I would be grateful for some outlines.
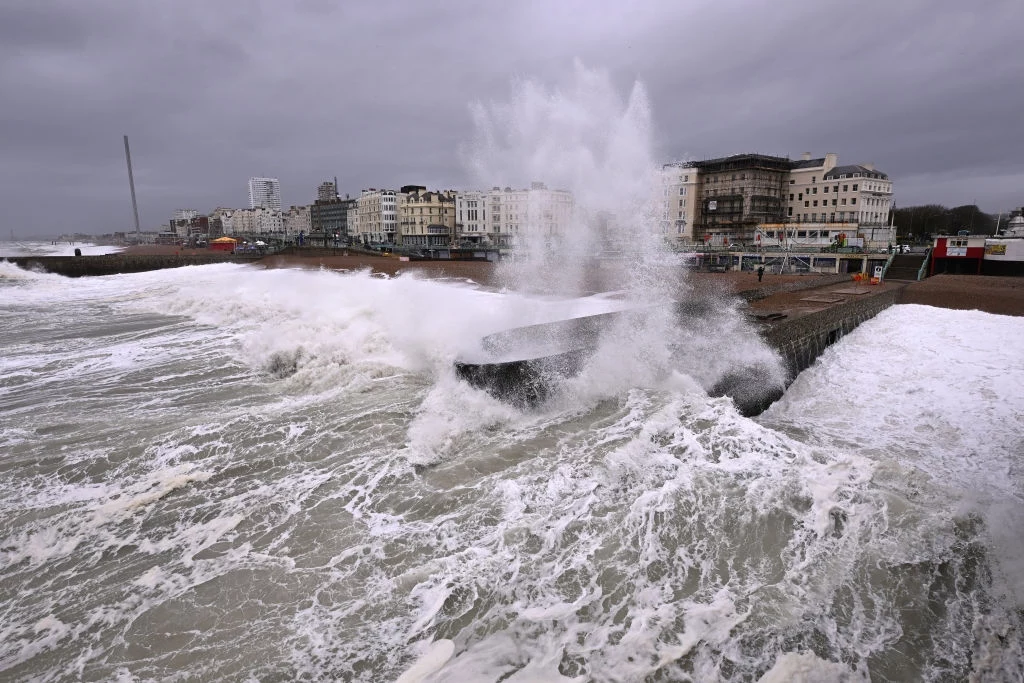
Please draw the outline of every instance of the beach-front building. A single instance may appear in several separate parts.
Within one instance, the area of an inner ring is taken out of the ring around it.
[[[456,192],[456,242],[482,246],[491,243],[488,233],[487,208],[487,193],[482,191]]]
[[[699,200],[697,193],[699,168],[687,163],[671,163],[663,165],[661,173],[661,192],[662,196],[661,225],[662,234],[684,242],[695,242],[694,230],[698,213]]]
[[[766,238],[768,232],[779,234],[778,224],[804,224],[793,231],[802,239],[817,241],[828,235],[832,240],[838,233],[847,234],[871,247],[884,246],[894,241],[891,219],[893,185],[889,177],[871,164],[838,166],[839,155],[831,152],[817,159],[805,152],[799,160],[759,154],[743,154],[701,161],[666,164],[661,171],[661,231],[682,243],[702,243],[720,246],[740,244],[749,245]]]
[[[956,236],[938,236],[934,238],[931,259],[930,274],[948,273],[953,274],[980,274],[982,270],[982,263],[985,256],[986,241],[987,237],[983,235],[974,235],[960,234]]]
[[[358,225],[360,241],[366,244],[396,244],[396,239],[398,224],[397,212],[398,202],[398,191],[386,189],[369,188],[362,191],[358,200]]]
[[[428,191],[424,186],[402,186],[398,196],[398,224],[397,243],[406,247],[445,248],[456,246],[456,194],[453,190],[439,191]]]
[[[234,212],[231,219],[233,234],[238,235],[260,235],[283,234],[282,212],[263,207],[256,207],[247,209],[239,209]]]
[[[350,218],[353,212],[357,207],[357,200],[351,199],[341,199],[336,196],[332,199],[317,199],[310,208],[310,232],[321,235],[326,234],[341,242],[348,243],[351,236],[355,234]]]
[[[283,234],[293,236],[297,235],[301,232],[308,234],[311,230],[311,208],[308,206],[296,206],[292,205],[290,209],[282,213],[281,219]]]
[[[486,193],[487,217],[489,221],[487,231],[491,244],[501,247],[524,246],[530,243],[539,244],[551,244],[561,239],[572,239],[571,228],[575,206],[573,194],[566,190],[550,189],[542,182],[532,182],[529,189],[519,189],[494,187]]]

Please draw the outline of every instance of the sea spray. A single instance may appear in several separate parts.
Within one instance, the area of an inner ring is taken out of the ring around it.
[[[474,180],[482,187],[499,186],[526,187],[534,181],[573,193],[574,211],[565,230],[555,241],[546,240],[540,225],[524,226],[515,260],[505,269],[511,283],[567,294],[579,293],[596,267],[605,269],[603,281],[648,297],[660,279],[651,276],[645,268],[669,256],[657,227],[657,165],[653,158],[651,114],[645,87],[638,81],[624,100],[606,71],[588,68],[577,60],[567,83],[554,88],[530,79],[515,80],[509,101],[475,102],[470,106],[476,134],[462,151]],[[626,258],[599,260],[609,249]]]

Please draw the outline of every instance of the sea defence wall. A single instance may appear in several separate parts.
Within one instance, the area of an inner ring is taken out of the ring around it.
[[[898,301],[902,290],[901,286],[874,291],[864,289],[849,298],[836,296],[816,309],[793,314],[765,311],[749,314],[760,336],[780,354],[787,368],[782,382],[770,368],[756,365],[737,367],[708,390],[712,396],[731,396],[742,415],[758,415],[779,398],[799,373],[811,365],[825,349],[864,322]],[[456,373],[471,384],[518,405],[531,405],[544,399],[554,382],[579,372],[596,343],[601,330],[614,322],[618,316],[638,313],[625,311],[511,330],[484,338],[482,346],[490,351],[490,357],[462,359],[456,362]],[[716,303],[708,301],[692,301],[676,306],[681,324],[700,324],[701,317],[716,315]]]
[[[818,311],[791,318],[761,322],[759,331],[763,339],[782,356],[786,363],[790,381],[815,361],[826,348],[878,313],[899,301],[903,288],[899,287],[875,293],[865,294],[858,298],[833,305]]]
[[[243,256],[228,254],[211,253],[198,255],[150,255],[116,254],[81,256],[40,256],[6,257],[7,261],[12,262],[24,269],[57,274],[68,277],[97,276],[148,271],[169,268],[227,262],[250,262],[260,257]]]

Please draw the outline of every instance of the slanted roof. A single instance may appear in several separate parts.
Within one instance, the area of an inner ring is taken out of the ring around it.
[[[824,179],[836,179],[843,175],[850,177],[855,173],[859,173],[861,177],[880,179],[888,179],[887,174],[877,170],[873,170],[861,165],[845,165],[835,167],[825,174]]]
[[[819,167],[823,166],[825,162],[825,158],[815,158],[817,159],[802,160],[804,159],[791,161],[793,170]]]

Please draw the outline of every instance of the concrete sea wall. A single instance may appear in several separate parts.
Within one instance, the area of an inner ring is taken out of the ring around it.
[[[802,371],[811,365],[824,350],[865,321],[871,319],[881,311],[898,302],[903,288],[895,288],[884,292],[862,295],[862,298],[855,299],[795,318],[765,323],[760,332],[767,343],[779,352],[786,362],[789,380],[793,380]]]
[[[241,256],[224,253],[211,253],[199,255],[149,255],[115,254],[88,256],[42,256],[6,257],[7,261],[12,262],[22,268],[57,274],[68,277],[96,276],[140,272],[169,268],[227,262],[251,262],[255,257]]]

